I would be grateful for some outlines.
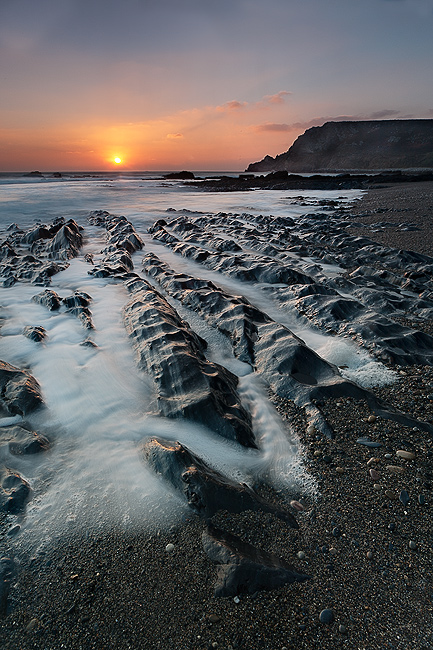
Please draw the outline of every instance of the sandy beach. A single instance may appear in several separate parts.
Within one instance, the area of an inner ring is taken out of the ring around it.
[[[302,443],[305,466],[318,483],[318,499],[300,499],[304,509],[296,513],[299,531],[268,514],[247,511],[237,515],[219,512],[212,523],[237,534],[240,538],[284,559],[311,578],[273,590],[220,598],[213,596],[217,567],[205,553],[201,542],[205,524],[193,513],[178,527],[153,533],[144,529],[126,534],[118,529],[99,535],[85,530],[62,541],[60,545],[29,557],[21,557],[9,597],[8,615],[0,619],[0,646],[6,650],[28,649],[205,650],[287,650],[292,649],[429,650],[433,647],[432,527],[433,442],[429,434],[374,415],[365,402],[350,397],[325,400],[319,407],[336,434],[331,440],[307,426],[305,412],[289,401],[271,394],[276,410],[296,431]],[[370,189],[349,211],[358,224],[349,231],[383,244],[432,255],[433,183],[415,183]],[[390,386],[373,389],[377,396],[392,406],[422,421],[433,423],[433,368],[428,366],[393,367],[399,379]],[[10,553],[12,536],[3,513],[1,541],[3,557]],[[286,505],[287,495],[266,491],[267,499]],[[433,322],[423,321],[422,331],[433,334]],[[358,441],[367,438],[378,445],[372,448]]]

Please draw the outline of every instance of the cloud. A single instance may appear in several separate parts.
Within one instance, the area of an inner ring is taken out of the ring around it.
[[[287,91],[281,91],[273,95],[267,95],[263,98],[265,102],[272,104],[284,104],[285,102],[285,97],[290,95],[293,94]]]
[[[169,133],[166,135],[166,139],[170,140],[174,140],[183,139],[184,137],[182,133]]]
[[[236,111],[244,108],[248,106],[248,102],[241,102],[237,100],[234,100],[227,102],[225,104],[216,107],[216,110],[222,112],[232,111]]]
[[[270,122],[262,124],[254,125],[251,129],[255,132],[287,132],[293,129],[288,124],[282,123],[268,123]]]

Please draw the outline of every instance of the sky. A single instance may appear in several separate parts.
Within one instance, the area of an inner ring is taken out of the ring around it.
[[[0,171],[153,170],[193,170],[242,171],[252,162],[286,151],[304,130],[331,120],[433,118],[433,0],[189,0],[0,0]]]

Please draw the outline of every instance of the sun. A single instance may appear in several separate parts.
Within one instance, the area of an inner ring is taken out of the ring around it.
[[[120,164],[122,163],[122,159],[120,157],[116,157],[115,156],[114,161],[116,164]]]

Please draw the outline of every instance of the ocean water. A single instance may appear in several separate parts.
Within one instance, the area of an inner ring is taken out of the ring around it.
[[[91,251],[96,257],[105,244],[103,229],[88,225],[89,212],[100,209],[128,217],[145,243],[144,252],[134,254],[135,271],[140,272],[142,254],[153,251],[173,268],[214,280],[221,286],[242,295],[294,331],[325,358],[338,365],[346,366],[345,375],[366,386],[373,376],[374,384],[393,380],[389,372],[348,340],[325,336],[310,329],[292,314],[286,313],[259,287],[227,278],[176,255],[150,237],[146,230],[155,220],[165,217],[169,208],[215,213],[219,211],[297,217],[313,210],[308,203],[320,199],[356,200],[360,191],[268,191],[213,193],[184,187],[181,182],[164,182],[154,174],[115,175],[111,174],[75,175],[71,177],[38,179],[14,175],[0,175],[0,234],[2,239],[13,222],[24,228],[60,217],[75,219],[85,230],[84,254],[71,262],[69,268],[53,277],[51,286],[62,298],[79,289],[91,294],[96,349],[80,346],[88,334],[77,319],[63,311],[50,312],[30,299],[42,289],[22,282],[0,290],[0,317],[4,320],[0,333],[0,359],[30,371],[40,383],[47,408],[26,420],[35,431],[46,434],[53,443],[50,452],[33,457],[15,457],[0,447],[1,463],[21,473],[31,484],[33,494],[16,543],[42,547],[77,531],[150,526],[156,528],[172,525],[187,515],[187,508],[177,494],[147,468],[139,450],[143,441],[154,436],[182,442],[223,474],[252,485],[262,476],[290,498],[313,498],[318,488],[304,468],[299,440],[282,422],[268,399],[266,389],[247,365],[234,358],[227,340],[195,314],[179,306],[179,313],[209,345],[209,358],[221,364],[239,376],[241,398],[252,414],[259,450],[247,450],[189,422],[167,420],[157,415],[152,380],[137,369],[133,352],[122,323],[122,308],[129,296],[121,284],[88,275],[83,255]],[[42,325],[49,334],[45,342],[39,345],[21,335],[25,325]],[[4,418],[0,426],[8,426],[12,418]],[[338,273],[338,268],[324,268],[324,272]]]

